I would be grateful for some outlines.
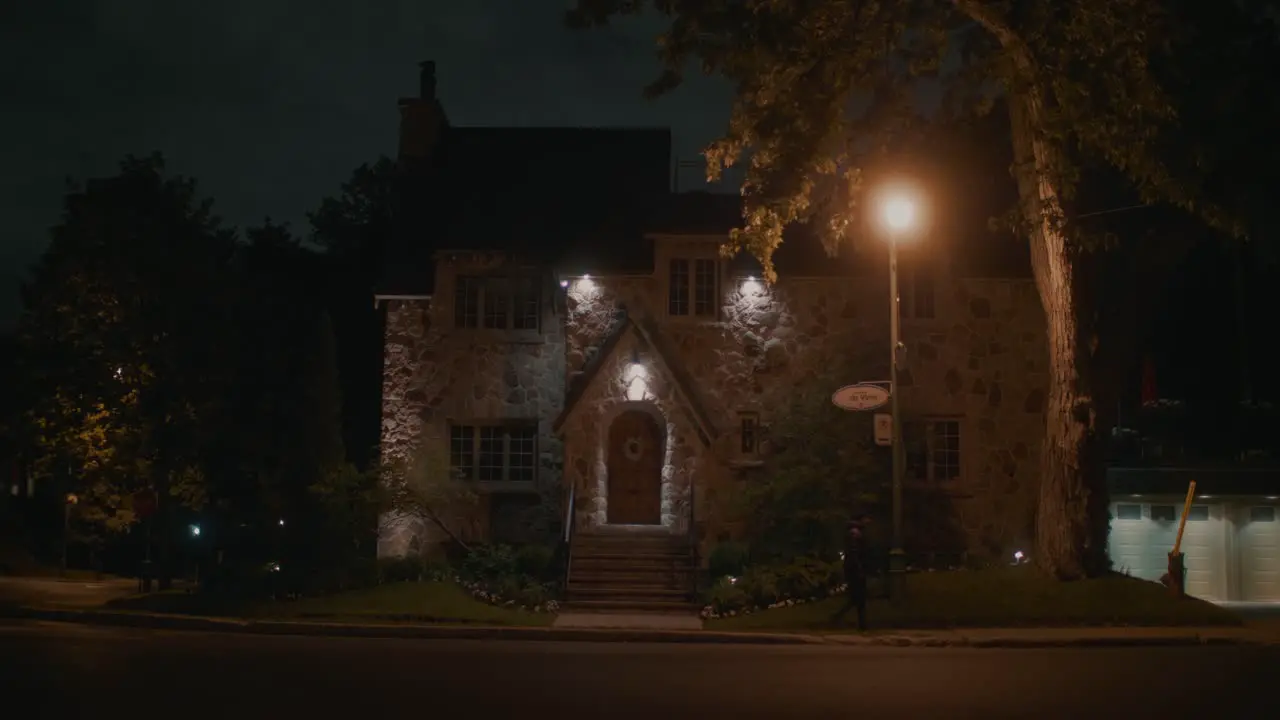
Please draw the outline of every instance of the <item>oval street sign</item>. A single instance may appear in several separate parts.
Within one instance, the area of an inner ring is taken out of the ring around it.
[[[890,397],[889,391],[882,386],[868,383],[860,383],[843,387],[834,392],[831,398],[834,405],[845,410],[858,411],[874,410],[886,404]]]

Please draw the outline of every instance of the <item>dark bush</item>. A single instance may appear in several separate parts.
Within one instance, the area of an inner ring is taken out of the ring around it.
[[[407,582],[420,580],[423,568],[423,564],[420,556],[409,555],[404,557],[382,558],[378,560],[379,570],[379,579],[381,583]]]
[[[453,575],[451,567],[443,557],[430,558],[425,556],[410,555],[397,558],[383,558],[378,561],[378,579],[379,583],[404,582],[436,582],[450,579]]]
[[[781,601],[826,597],[842,579],[840,564],[826,562],[816,558],[797,558],[792,563],[750,566],[737,576],[724,576],[714,583],[703,596],[704,602],[716,612],[722,614],[731,610],[768,606]]]
[[[829,589],[840,582],[842,575],[839,563],[830,563],[814,558],[797,558],[794,562],[776,569],[777,585],[780,596],[784,598],[807,598],[825,596]]]
[[[708,574],[713,580],[726,576],[737,576],[742,574],[748,565],[750,556],[748,547],[745,543],[731,541],[719,543],[714,546],[708,556]]]
[[[528,577],[544,581],[552,579],[555,559],[555,549],[551,546],[540,544],[530,544],[522,547],[515,553],[515,564],[517,572]]]
[[[462,561],[462,574],[468,578],[484,581],[491,581],[516,574],[517,569],[514,551],[510,546],[502,545],[474,545]]]
[[[758,606],[767,605],[776,601],[780,597],[779,576],[775,568],[768,566],[759,566],[746,569],[736,583],[742,592],[743,600],[748,604]]]
[[[748,597],[739,585],[731,583],[728,578],[723,578],[708,589],[704,596],[704,604],[709,606],[717,613],[724,613],[742,608],[748,604]]]
[[[743,488],[738,500],[754,563],[784,563],[801,556],[835,559],[843,544],[844,525],[855,511],[878,513],[888,482],[887,455],[873,445],[872,419],[869,413],[848,413],[831,406],[829,388],[839,386],[835,377],[828,382],[807,383],[768,431],[772,451],[766,464]]]

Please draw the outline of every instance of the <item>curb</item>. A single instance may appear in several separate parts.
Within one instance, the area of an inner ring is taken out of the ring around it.
[[[1002,649],[1206,646],[1210,645],[1267,646],[1280,644],[1249,636],[1205,634],[1186,630],[1173,630],[1167,635],[1084,635],[1072,637],[999,636],[977,637],[954,631],[941,635],[826,635],[779,633],[491,626],[364,624],[277,620],[252,620],[149,613],[20,607],[0,607],[0,617],[15,619],[149,629],[287,636],[471,640],[745,645],[826,645],[834,647],[953,648]]]
[[[33,608],[0,608],[0,617],[121,627],[248,634],[372,638],[500,640],[576,642],[790,645],[822,644],[825,640],[819,636],[782,633],[736,633],[700,631],[492,626],[413,625],[332,623],[278,620],[247,620],[147,613]]]
[[[848,646],[913,648],[930,647],[989,649],[1107,648],[1136,647],[1183,647],[1212,645],[1217,646],[1267,646],[1279,644],[1255,637],[1216,635],[1185,631],[1174,631],[1166,635],[1081,635],[1073,637],[1027,637],[1007,636],[973,637],[958,633],[948,636],[828,636],[824,638],[828,643]]]

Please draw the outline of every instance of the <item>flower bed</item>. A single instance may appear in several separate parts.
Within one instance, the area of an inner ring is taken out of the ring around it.
[[[791,607],[817,601],[846,592],[847,584],[840,584],[829,588],[822,594],[817,594],[807,597],[780,599],[765,605],[745,605],[737,609],[725,609],[721,612],[713,605],[709,604],[703,607],[700,616],[704,619],[716,619],[749,615],[769,610],[786,607]]]
[[[495,606],[535,613],[557,613],[560,605],[556,600],[550,599],[534,604],[521,604],[519,600],[492,588],[486,583],[476,580],[466,580],[459,576],[454,576],[453,580],[473,597],[478,600]]]
[[[704,606],[700,614],[705,620],[749,614],[780,607],[786,607],[824,599],[845,590],[840,563],[811,558],[798,558],[789,564],[769,564],[746,567],[740,576],[723,576],[716,580],[706,592]]]
[[[389,559],[380,564],[380,583],[409,582],[451,582],[464,590],[474,599],[494,606],[534,613],[556,613],[559,607],[554,584],[542,581],[548,575],[546,553],[535,547],[517,551],[505,546],[481,546],[472,550],[457,569],[440,560],[431,561],[417,556]]]

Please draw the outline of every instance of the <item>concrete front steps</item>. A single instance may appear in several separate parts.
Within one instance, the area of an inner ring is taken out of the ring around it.
[[[695,568],[687,537],[651,532],[596,532],[580,532],[573,539],[568,581],[566,608],[570,611],[688,613],[699,609],[693,598]]]

